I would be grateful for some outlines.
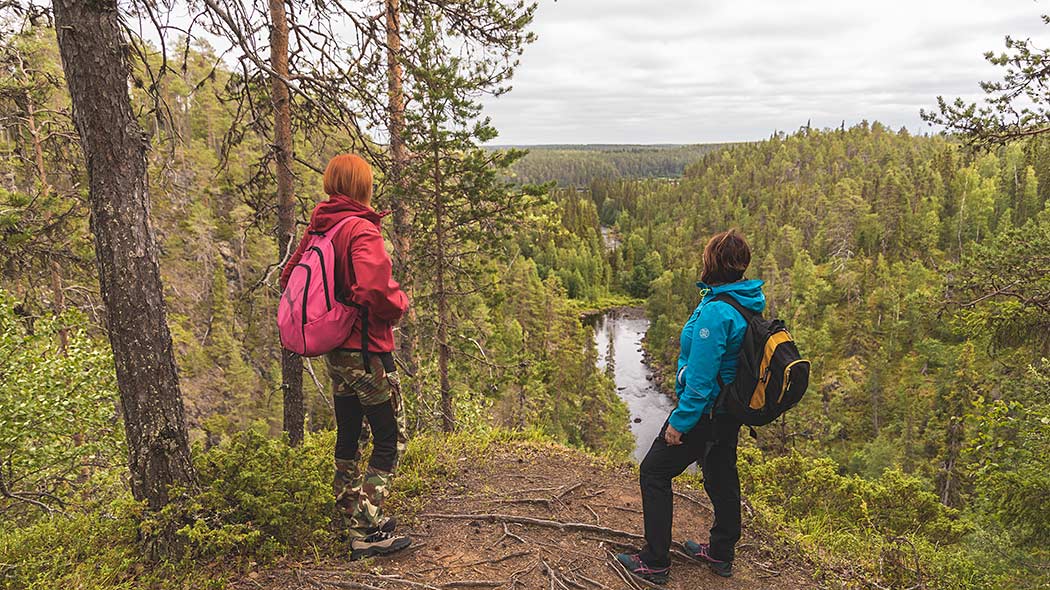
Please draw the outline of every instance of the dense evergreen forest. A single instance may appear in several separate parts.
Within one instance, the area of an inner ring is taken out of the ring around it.
[[[848,129],[803,131],[712,153],[690,167],[681,183],[629,188],[601,196],[618,202],[616,222],[625,240],[616,262],[623,288],[645,298],[652,323],[646,342],[656,364],[673,368],[681,323],[698,301],[699,256],[707,235],[721,227],[737,226],[749,237],[755,254],[749,276],[765,280],[770,313],[786,320],[814,365],[810,393],[799,409],[761,432],[756,445],[773,455],[826,457],[837,471],[891,487],[906,485],[947,507],[952,533],[930,531],[934,544],[995,548],[988,565],[1014,553],[1019,576],[1036,575],[1025,568],[1038,559],[1049,523],[1045,520],[1049,413],[1047,351],[1050,320],[1045,307],[1050,228],[1046,181],[1049,145],[1042,140],[1010,144],[992,152],[974,151],[940,137],[916,137],[872,122]],[[813,485],[812,475],[787,471],[777,485]],[[788,502],[792,493],[783,488],[773,494]]]
[[[98,209],[85,151],[54,26],[9,15],[0,50],[0,578],[3,588],[219,587],[255,565],[311,553],[337,553],[330,521],[331,399],[322,363],[305,360],[302,388],[305,434],[298,442],[290,425],[288,368],[273,323],[287,220],[298,234],[322,195],[319,171],[331,155],[356,150],[373,159],[381,176],[375,205],[396,210],[388,230],[397,276],[416,302],[400,333],[410,346],[404,385],[411,444],[392,502],[410,512],[468,455],[483,453],[484,445],[524,439],[575,446],[600,461],[625,462],[632,445],[627,412],[608,373],[597,369],[593,333],[580,316],[622,305],[643,305],[652,323],[644,343],[650,362],[669,387],[682,324],[699,300],[700,252],[712,232],[738,226],[755,253],[748,277],[765,280],[770,313],[785,320],[815,369],[803,404],[741,446],[741,471],[750,524],[842,588],[1040,588],[1048,584],[1050,527],[1050,141],[1036,134],[976,145],[962,137],[916,135],[875,122],[827,130],[805,128],[752,143],[685,146],[549,146],[529,152],[479,147],[497,136],[466,97],[504,82],[528,37],[532,7],[494,2],[470,14],[405,13],[420,29],[404,36],[406,48],[401,126],[406,154],[436,154],[432,160],[402,159],[341,118],[348,112],[316,107],[328,77],[306,73],[287,101],[294,107],[286,138],[296,147],[282,179],[272,122],[282,77],[248,58],[235,67],[208,43],[183,37],[158,48],[137,39],[131,44],[130,106],[147,142],[149,232],[154,239],[193,465],[187,478],[157,498],[140,490],[114,342],[106,337],[110,308],[96,263]],[[480,66],[457,62],[446,36],[450,30],[503,52]],[[387,79],[354,80],[356,91],[387,97]],[[218,11],[221,24],[237,17]]]
[[[522,183],[541,183],[556,181],[561,187],[585,187],[594,181],[622,178],[676,178],[681,176],[686,167],[704,155],[727,144],[705,144],[680,146],[668,145],[595,145],[556,145],[526,146],[529,152],[511,167],[512,179]],[[493,146],[493,149],[503,149],[507,146]]]

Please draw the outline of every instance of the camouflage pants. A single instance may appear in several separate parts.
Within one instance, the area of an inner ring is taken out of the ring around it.
[[[373,451],[367,470],[362,474],[361,469],[362,447],[367,441],[369,431],[362,429],[353,459],[336,457],[333,487],[336,508],[351,537],[361,538],[380,525],[383,519],[382,508],[398,461],[403,453],[407,441],[399,378],[395,371],[387,372],[378,355],[369,355],[370,371],[366,371],[360,352],[337,350],[326,356],[327,369],[333,383],[333,392],[337,405],[343,399],[356,397],[360,405],[360,415],[354,419],[363,419],[370,416],[372,434],[374,439]],[[387,448],[391,441],[379,439],[378,431],[387,431],[389,425],[378,424],[377,419],[387,421],[392,418],[397,433],[394,448]]]

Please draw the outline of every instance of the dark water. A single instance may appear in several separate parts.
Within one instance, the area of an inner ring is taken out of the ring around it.
[[[641,461],[674,406],[670,398],[659,391],[650,380],[651,373],[643,358],[641,342],[650,324],[640,310],[614,310],[597,318],[595,325],[595,337],[598,355],[597,366],[605,371],[611,359],[618,395],[624,400],[630,412],[631,430],[636,440],[634,455],[635,461]]]

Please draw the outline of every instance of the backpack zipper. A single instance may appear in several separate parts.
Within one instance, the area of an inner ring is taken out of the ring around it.
[[[805,359],[800,359],[790,363],[785,369],[784,374],[784,379],[781,392],[777,402],[779,404],[781,403],[790,383],[790,371],[793,366],[800,363],[809,363],[809,361]]]
[[[308,265],[300,263],[295,266],[305,268],[307,273],[306,282],[306,287],[303,291],[302,310],[302,335],[304,346],[306,341],[305,328],[307,321],[307,301],[309,290],[310,278],[312,273],[310,268]]]
[[[308,249],[316,252],[321,263],[322,281],[323,283],[326,307],[329,312],[332,309],[328,287],[326,270],[324,258],[322,250],[318,246],[313,246]]]

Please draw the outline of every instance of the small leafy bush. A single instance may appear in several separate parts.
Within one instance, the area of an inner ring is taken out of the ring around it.
[[[815,459],[794,453],[786,456],[764,460],[752,455],[742,471],[742,482],[751,500],[767,507],[788,522],[818,519],[827,526],[851,531],[864,530],[887,536],[917,535],[936,545],[957,543],[971,528],[959,518],[959,512],[943,505],[923,481],[894,469],[887,469],[878,480],[870,481],[854,475],[840,476],[836,462],[825,458]]]
[[[199,490],[180,490],[172,503],[144,525],[149,533],[172,529],[187,542],[188,555],[198,559],[249,555],[264,558],[291,547],[307,546],[326,540],[333,507],[331,486],[332,468],[331,450],[333,443],[331,433],[308,436],[301,448],[290,447],[285,440],[270,438],[251,429],[237,434],[224,443],[206,452],[195,453],[199,479]]]
[[[4,526],[23,525],[51,512],[79,507],[78,495],[98,495],[90,476],[100,470],[125,464],[124,434],[117,416],[117,391],[112,356],[107,346],[78,329],[69,329],[67,349],[60,351],[58,336],[60,329],[85,323],[73,310],[61,318],[47,317],[31,319],[17,313],[12,299],[0,289],[0,488],[6,492],[0,498],[0,521]]]
[[[940,503],[925,481],[895,469],[886,469],[878,479],[868,480],[855,475],[843,475],[835,462],[826,458],[810,458],[797,453],[767,459],[756,448],[740,448],[740,470],[743,495],[754,510],[753,527],[794,543],[800,551],[814,561],[816,573],[834,581],[837,587],[859,587],[910,588],[917,582],[916,559],[926,588],[950,590],[1017,588],[1010,581],[1010,571],[991,563],[996,551],[973,540],[974,534],[982,534],[965,515]],[[999,540],[991,535],[983,540],[991,544]]]

